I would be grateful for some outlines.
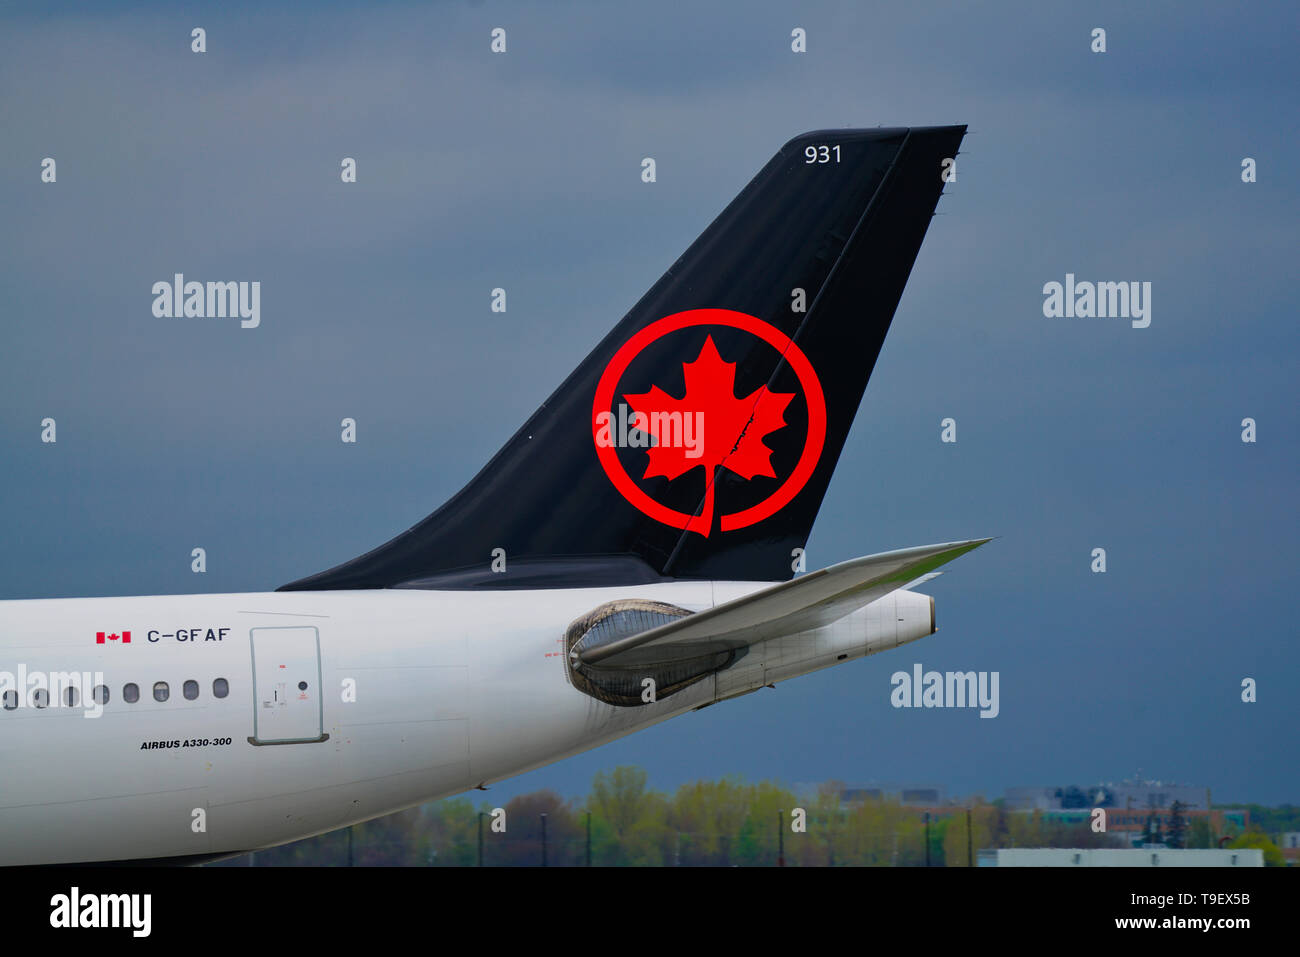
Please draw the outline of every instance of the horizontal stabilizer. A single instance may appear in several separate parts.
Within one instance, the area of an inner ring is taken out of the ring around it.
[[[859,558],[821,569],[687,617],[578,652],[580,664],[624,668],[662,664],[710,653],[721,647],[741,647],[827,625],[907,584],[990,540],[985,539],[908,548]]]

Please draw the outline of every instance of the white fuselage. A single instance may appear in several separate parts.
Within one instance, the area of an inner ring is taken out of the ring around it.
[[[694,708],[929,634],[933,613],[927,596],[899,590],[824,628],[761,643],[729,668],[656,703],[621,708],[598,701],[570,685],[563,643],[571,621],[613,598],[647,598],[698,611],[768,586],[763,583],[676,582],[632,587],[527,591],[341,591],[14,601],[0,603],[0,864],[55,863],[205,855],[266,847],[330,830],[508,777],[588,749]],[[138,688],[138,700],[128,701],[127,685]]]

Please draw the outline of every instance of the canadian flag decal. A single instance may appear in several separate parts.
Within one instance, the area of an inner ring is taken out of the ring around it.
[[[96,644],[105,644],[107,642],[120,642],[123,644],[131,643],[131,632],[128,630],[120,633],[107,633],[100,631],[96,633]]]

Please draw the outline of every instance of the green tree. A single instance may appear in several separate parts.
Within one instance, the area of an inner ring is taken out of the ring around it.
[[[580,825],[572,808],[555,791],[543,790],[515,797],[505,805],[506,832],[485,834],[485,863],[512,866],[541,866],[544,846],[547,866],[568,866],[581,863],[585,849],[579,836],[586,824]],[[546,819],[544,829],[542,819],[544,814]]]
[[[1169,815],[1166,841],[1170,848],[1183,848],[1185,844],[1186,821],[1183,815],[1184,805],[1176,799],[1171,806]]]
[[[737,847],[745,821],[750,814],[753,789],[737,776],[728,776],[716,781],[697,781],[682,785],[674,795],[669,816],[669,829],[676,832],[675,839],[680,845],[680,860],[683,865],[726,866],[733,863],[732,856]],[[754,842],[760,839],[755,834],[747,834],[746,841],[751,853],[756,853]]]
[[[974,805],[971,810],[969,828],[965,809],[956,808],[945,834],[945,858],[948,866],[963,866],[974,865],[979,850],[995,846],[992,839],[997,822],[997,809],[987,805]]]
[[[354,836],[353,854],[355,866],[426,866],[430,855],[428,836],[423,827],[421,809],[415,807],[353,826]]]
[[[436,866],[472,866],[477,864],[477,814],[471,801],[464,796],[436,802],[423,808],[423,823],[429,834],[432,851],[432,863]]]
[[[1265,866],[1284,866],[1285,861],[1280,850],[1267,835],[1259,832],[1246,832],[1227,845],[1232,848],[1260,848],[1263,852]]]
[[[765,782],[745,788],[748,808],[737,832],[729,863],[752,866],[770,866],[776,864],[783,836],[786,865],[793,865],[800,862],[811,840],[810,833],[816,828],[816,821],[806,821],[807,830],[798,833],[791,830],[794,809],[800,805],[794,794],[772,782]]]
[[[937,817],[932,814],[930,824],[930,836],[931,866],[938,867],[946,866],[946,854],[947,832],[952,821],[950,817]],[[924,865],[924,848],[923,846],[920,864]],[[922,840],[924,843],[924,819],[922,819]]]
[[[667,803],[663,795],[647,789],[647,772],[634,766],[620,766],[609,772],[600,772],[595,775],[587,806],[593,815],[593,862],[602,865],[662,865],[665,861]],[[601,841],[596,841],[595,826],[598,818]]]
[[[1211,848],[1215,846],[1208,816],[1199,816],[1192,819],[1188,827],[1185,846],[1189,848]]]
[[[845,815],[841,798],[845,786],[839,781],[827,781],[819,786],[812,806],[808,808],[810,840],[800,860],[802,864],[833,866],[846,863],[843,853],[836,846],[843,836],[845,828]]]

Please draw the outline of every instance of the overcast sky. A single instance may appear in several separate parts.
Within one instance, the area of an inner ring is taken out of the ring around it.
[[[598,769],[636,762],[659,788],[736,771],[754,780],[935,783],[957,793],[1146,776],[1212,787],[1216,800],[1300,801],[1300,654],[1294,610],[1297,522],[1296,109],[1295,4],[1114,3],[1084,10],[1053,4],[592,4],[335,4],[287,14],[249,5],[77,4],[0,14],[0,598],[264,591],[358,555],[423,517],[467,481],[780,146],[795,133],[826,127],[968,123],[972,131],[919,256],[809,544],[810,568],[905,545],[1000,535],[933,583],[940,632],[927,640],[696,713],[493,788],[494,799],[541,786],[578,794]],[[177,274],[262,282],[261,326],[154,318],[150,287]],[[927,669],[1000,672],[1000,714],[891,708],[889,675],[919,662]],[[1152,283],[1151,324],[1043,317],[1043,285],[1070,272],[1080,279]],[[355,447],[338,441],[342,416],[360,423]],[[340,183],[341,157],[357,158],[358,183]],[[189,572],[193,546],[208,549],[207,574]],[[38,441],[44,417],[58,420],[57,446]],[[507,54],[489,52],[491,28],[507,29]],[[489,291],[508,289],[508,312],[489,312]],[[40,183],[42,158],[57,159],[57,184]],[[190,52],[192,27],[207,29],[207,53]],[[940,443],[942,418],[956,419],[958,442]],[[1107,549],[1107,573],[1089,571],[1093,548]],[[1090,52],[1092,28],[1106,28],[1107,52]],[[790,51],[792,28],[807,30],[807,53]],[[1258,442],[1241,442],[1242,418],[1257,420]],[[1258,681],[1258,702],[1240,701],[1244,677]],[[1258,182],[1242,183],[1242,158],[1257,160]],[[640,182],[645,156],[657,160],[657,183]]]

